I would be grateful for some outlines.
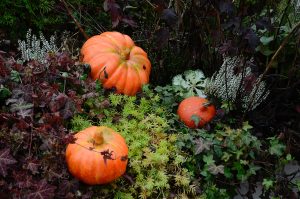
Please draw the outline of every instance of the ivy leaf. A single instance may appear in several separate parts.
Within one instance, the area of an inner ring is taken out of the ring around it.
[[[270,50],[268,46],[260,46],[262,45],[258,46],[255,50],[261,52],[263,55],[268,56],[272,55],[274,52],[273,50]]]
[[[253,128],[249,123],[248,121],[244,122],[243,123],[243,127],[241,128],[245,131],[249,131],[248,130]]]
[[[260,38],[260,42],[264,45],[267,45],[272,41],[274,40],[274,36],[266,37],[267,36],[263,36]]]
[[[208,141],[205,141],[204,143],[204,139],[200,138],[198,139],[197,139],[194,141],[196,145],[195,148],[195,153],[196,155],[199,154],[204,150],[209,150],[211,145],[212,145],[212,143]]]
[[[213,159],[213,155],[209,154],[211,155],[204,155],[203,157],[203,161],[208,165],[214,164],[215,162]]]
[[[263,185],[267,190],[273,187],[274,181],[269,179],[263,179],[262,185]]]
[[[252,164],[249,165],[249,170],[247,172],[252,175],[255,175],[256,174],[256,170],[257,171],[262,167]]]
[[[196,127],[197,126],[198,126],[201,120],[202,119],[198,116],[193,114],[191,117],[191,120],[194,121]]]
[[[279,140],[277,138],[273,137],[268,139],[270,139],[270,144],[271,146],[269,147],[269,151],[271,155],[275,155],[279,157],[280,156],[283,154],[286,147],[284,144],[280,143],[279,144]]]
[[[0,176],[1,174],[4,178],[7,174],[8,165],[15,164],[17,162],[10,154],[10,150],[7,148],[0,151]]]
[[[35,185],[35,190],[31,193],[25,196],[27,197],[24,198],[29,199],[52,199],[54,196],[54,192],[56,188],[56,187],[49,184],[48,184],[46,180],[42,180],[36,184]]]
[[[211,164],[208,166],[208,170],[211,174],[216,175],[220,173],[220,174],[224,174],[224,167],[225,166],[221,165],[216,166],[215,164]]]

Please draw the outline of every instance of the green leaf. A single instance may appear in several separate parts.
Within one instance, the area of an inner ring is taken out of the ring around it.
[[[253,128],[249,123],[248,121],[244,122],[243,123],[242,129],[245,131],[247,131]]]
[[[100,92],[102,90],[102,86],[100,81],[97,79],[96,82],[95,88],[97,92]]]
[[[233,175],[230,169],[231,168],[225,167],[224,170],[224,176],[229,179],[233,178]]]
[[[256,49],[256,51],[258,51],[262,53],[263,55],[268,56],[272,55],[274,52],[273,50],[270,50],[268,46],[258,46]]]
[[[300,190],[300,180],[296,180],[296,185],[299,192]]]
[[[279,140],[277,138],[273,137],[268,139],[270,139],[270,144],[271,146],[269,147],[269,151],[271,155],[275,155],[279,157],[283,154],[286,147],[284,144],[280,143],[279,144]]]
[[[61,76],[64,78],[66,78],[70,75],[66,72],[61,72]]]
[[[204,155],[203,157],[203,161],[208,165],[214,164],[215,162],[213,159],[213,155],[211,154],[209,155]]]
[[[247,172],[252,175],[256,175],[256,171],[260,170],[261,168],[262,167],[252,164],[249,165],[249,170]]]
[[[234,152],[236,156],[237,161],[238,160],[239,160],[242,155],[243,155],[243,151],[241,150],[237,150]]]
[[[274,183],[274,181],[270,179],[263,179],[262,185],[268,190],[273,187]]]
[[[286,156],[286,160],[289,161],[293,160],[293,156],[292,158],[291,154],[287,154]]]
[[[200,117],[196,115],[192,115],[191,118],[192,121],[194,121],[195,125],[198,126],[201,120],[201,118]]]
[[[15,82],[20,82],[20,76],[19,72],[15,70],[11,70],[10,79]]]
[[[11,91],[2,85],[0,87],[0,100],[4,99],[10,96],[11,95]]]
[[[266,37],[267,36],[262,36],[260,39],[260,40],[263,45],[267,45],[272,41],[274,40],[274,36]]]

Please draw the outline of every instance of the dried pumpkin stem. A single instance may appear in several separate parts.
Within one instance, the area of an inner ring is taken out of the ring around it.
[[[93,141],[95,145],[100,145],[104,143],[104,141],[103,132],[99,130],[97,130],[93,136]]]
[[[209,101],[202,104],[203,106],[199,109],[204,110],[207,108],[207,107],[212,105],[213,104]]]

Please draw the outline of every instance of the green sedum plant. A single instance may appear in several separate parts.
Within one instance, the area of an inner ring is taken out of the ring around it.
[[[191,173],[181,165],[185,162],[184,152],[179,149],[176,144],[178,135],[175,133],[169,133],[170,127],[167,118],[167,112],[159,105],[160,97],[154,94],[148,89],[147,94],[143,93],[141,97],[130,97],[122,95],[110,94],[106,98],[102,96],[88,99],[85,104],[88,114],[74,117],[72,124],[72,128],[75,132],[85,127],[92,120],[94,125],[104,125],[112,128],[120,133],[126,140],[129,150],[128,156],[129,160],[127,172],[127,176],[130,180],[122,179],[116,182],[117,189],[113,191],[115,198],[154,198],[167,197],[173,194],[177,195],[184,194],[191,197],[196,194],[195,187],[191,182]],[[102,193],[106,190],[102,189],[98,191]]]

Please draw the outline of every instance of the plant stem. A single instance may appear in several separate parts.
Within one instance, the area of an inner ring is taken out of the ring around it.
[[[89,37],[86,32],[85,32],[80,24],[75,18],[72,14],[71,11],[68,6],[66,2],[64,1],[66,0],[60,0],[64,5],[64,6],[66,9],[68,14],[73,20],[80,31],[86,40],[90,39],[89,38]]]
[[[264,71],[259,79],[256,87],[255,88],[254,94],[251,97],[250,102],[245,113],[247,113],[251,107],[253,103],[254,97],[256,94],[260,84],[261,83],[263,78],[271,67],[273,63],[277,57],[279,53],[284,47],[287,43],[290,38],[300,27],[300,22],[298,22],[291,31],[285,38],[281,44],[272,57],[270,61],[267,65]]]

